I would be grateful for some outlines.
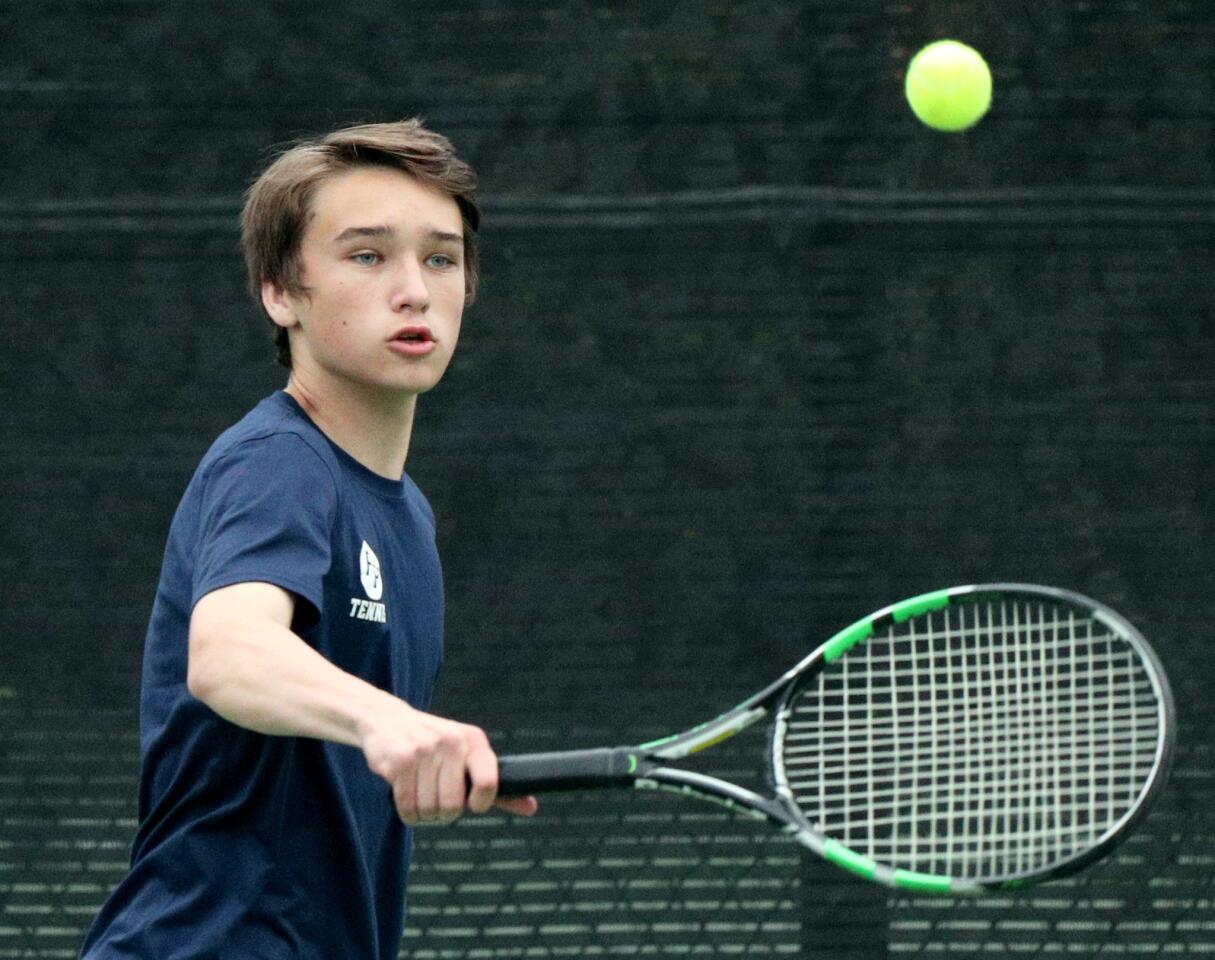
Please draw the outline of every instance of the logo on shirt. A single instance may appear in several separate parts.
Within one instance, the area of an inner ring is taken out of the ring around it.
[[[351,598],[350,618],[382,623],[386,623],[386,604],[379,602],[383,594],[383,582],[380,564],[378,558],[368,543],[363,540],[359,558],[361,582],[368,598]]]

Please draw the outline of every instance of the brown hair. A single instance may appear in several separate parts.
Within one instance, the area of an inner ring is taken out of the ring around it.
[[[479,261],[477,243],[480,212],[473,198],[477,177],[469,165],[457,157],[450,140],[427,129],[418,118],[395,122],[357,125],[340,129],[324,136],[296,142],[277,157],[248,190],[240,219],[242,244],[251,294],[260,305],[262,281],[271,280],[290,294],[303,295],[307,290],[300,275],[299,250],[317,187],[335,175],[358,166],[375,165],[397,169],[453,198],[459,207],[463,224],[464,265],[466,302],[471,303],[476,294]],[[291,369],[291,356],[287,330],[272,323],[278,362]]]

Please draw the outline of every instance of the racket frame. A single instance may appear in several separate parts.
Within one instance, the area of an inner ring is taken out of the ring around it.
[[[502,782],[511,795],[551,790],[623,787],[659,790],[694,796],[754,819],[767,820],[828,861],[859,876],[895,889],[945,895],[966,895],[1015,889],[1071,874],[1108,855],[1144,817],[1166,781],[1171,762],[1176,726],[1174,699],[1159,658],[1136,628],[1114,610],[1086,596],[1057,588],[1023,583],[991,583],[955,587],[919,595],[886,607],[844,628],[766,687],[719,716],[679,733],[635,746],[501,757]],[[918,616],[956,605],[1003,598],[1035,596],[1089,610],[1092,616],[1133,647],[1150,679],[1158,710],[1156,751],[1152,767],[1134,804],[1090,846],[1046,869],[977,880],[912,871],[885,865],[825,835],[805,818],[795,802],[782,762],[782,747],[793,699],[830,664],[880,631]],[[775,794],[770,797],[706,774],[667,765],[725,741],[766,718],[772,718],[768,748],[769,778]]]

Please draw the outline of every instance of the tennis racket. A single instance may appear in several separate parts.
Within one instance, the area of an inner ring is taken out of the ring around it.
[[[777,825],[820,856],[858,875],[898,889],[956,895],[1011,889],[1073,873],[1110,852],[1141,819],[1166,780],[1175,732],[1175,708],[1163,667],[1145,640],[1127,620],[1106,606],[1069,591],[1021,583],[953,587],[895,603],[845,628],[770,685],[722,715],[679,734],[636,746],[499,757],[501,795],[616,787],[669,790],[711,801]],[[767,795],[672,764],[766,719],[770,722],[768,758],[771,790]]]

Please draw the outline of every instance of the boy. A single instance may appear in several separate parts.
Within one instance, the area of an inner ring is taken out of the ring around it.
[[[200,464],[173,519],[146,641],[141,692],[140,820],[129,872],[98,915],[82,950],[88,960],[226,958],[342,960],[398,956],[413,824],[450,821],[465,811],[484,812],[496,801],[497,761],[482,731],[426,713],[441,660],[443,601],[432,510],[404,470],[418,395],[437,385],[456,347],[463,310],[474,294],[477,276],[475,177],[446,140],[413,121],[346,128],[289,149],[250,188],[240,221],[251,290],[274,326],[279,359],[290,371],[288,383],[218,438]],[[497,801],[517,814],[535,813],[534,798]]]

